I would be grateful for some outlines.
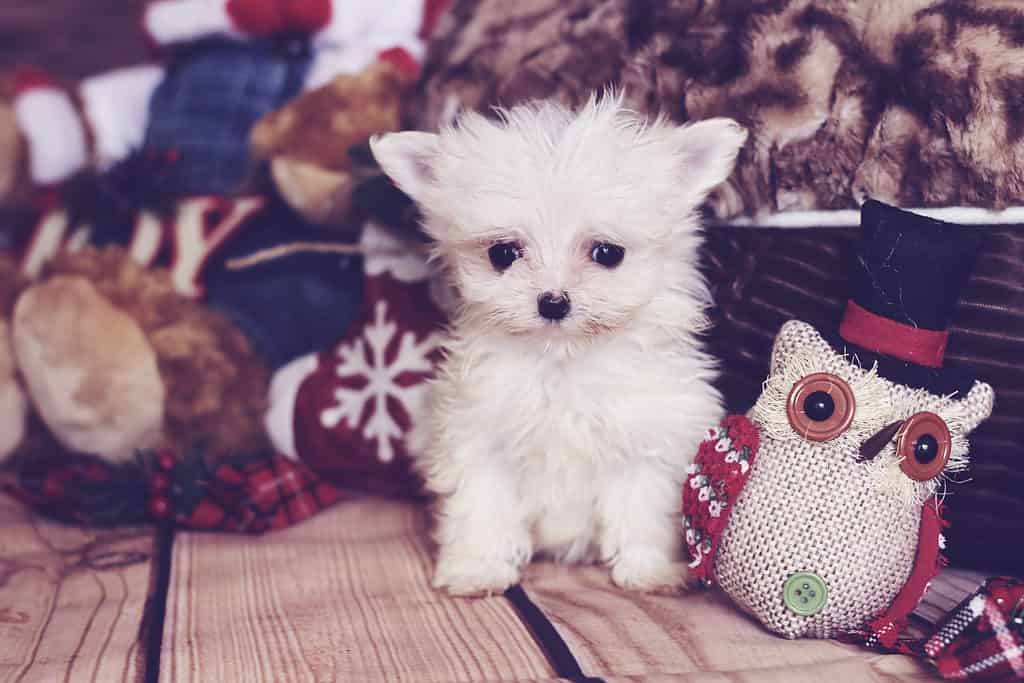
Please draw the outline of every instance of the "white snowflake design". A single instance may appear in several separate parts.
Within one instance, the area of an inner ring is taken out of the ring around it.
[[[414,333],[410,331],[402,335],[394,362],[388,365],[385,359],[386,350],[395,337],[398,327],[396,323],[387,320],[387,301],[381,301],[376,304],[374,321],[366,326],[362,337],[349,344],[338,346],[337,353],[340,359],[335,372],[341,377],[364,377],[368,382],[361,388],[339,386],[334,393],[337,404],[322,411],[321,422],[325,428],[333,428],[343,420],[353,430],[357,429],[366,404],[372,402],[369,415],[361,435],[368,441],[376,441],[376,456],[382,462],[390,462],[395,456],[392,440],[403,436],[403,430],[387,409],[387,400],[390,395],[400,403],[410,417],[416,416],[423,401],[424,386],[422,382],[402,387],[395,380],[405,372],[430,373],[433,366],[429,355],[441,346],[441,335],[432,333],[418,343]]]

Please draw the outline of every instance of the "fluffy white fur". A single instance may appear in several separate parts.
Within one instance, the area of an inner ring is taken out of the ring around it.
[[[425,226],[460,298],[445,359],[430,387],[429,411],[414,442],[427,486],[438,497],[436,587],[461,595],[498,592],[517,582],[523,565],[539,553],[567,561],[601,560],[609,564],[614,582],[625,589],[653,590],[677,587],[685,576],[679,552],[680,483],[703,432],[721,417],[721,398],[711,384],[716,368],[697,340],[711,298],[696,265],[700,234],[697,209],[709,191],[728,178],[747,133],[733,121],[714,119],[679,127],[660,119],[648,122],[622,107],[621,98],[609,94],[573,112],[549,101],[500,111],[496,121],[470,112],[439,134],[401,131],[372,140],[373,152],[387,174],[423,208]],[[567,292],[573,308],[566,319],[553,323],[538,315],[538,296],[546,292]],[[523,257],[499,272],[488,259],[488,247],[505,240],[520,244]],[[625,259],[615,268],[602,267],[590,259],[594,244],[607,241],[625,247]]]

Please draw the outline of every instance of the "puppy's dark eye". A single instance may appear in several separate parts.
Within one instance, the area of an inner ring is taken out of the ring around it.
[[[522,249],[516,242],[500,242],[491,246],[488,250],[488,256],[493,266],[499,271],[503,271],[510,267],[514,261],[522,256]]]
[[[600,243],[595,245],[591,253],[592,260],[600,265],[608,268],[612,268],[620,264],[624,257],[624,248],[615,244],[607,243]]]

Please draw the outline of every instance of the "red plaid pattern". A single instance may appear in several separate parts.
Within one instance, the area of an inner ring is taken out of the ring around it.
[[[220,458],[210,462],[197,452],[180,459],[169,453],[142,454],[137,462],[114,464],[96,457],[63,454],[59,456],[34,458],[0,474],[0,489],[34,509],[37,513],[66,522],[91,526],[104,526],[158,522],[189,530],[255,533],[277,530],[299,523],[342,498],[344,493],[315,474],[305,465],[274,454]]]
[[[260,533],[284,528],[299,523],[340,499],[343,495],[337,488],[321,479],[302,464],[280,457],[262,458],[223,462],[215,468],[213,478],[206,483],[209,496],[192,510],[178,513],[175,520],[179,526],[193,529]]]
[[[978,591],[965,600],[942,621],[925,641],[921,649],[925,657],[932,661],[942,678],[954,680],[1024,680],[1024,580],[1007,577],[990,578]]]

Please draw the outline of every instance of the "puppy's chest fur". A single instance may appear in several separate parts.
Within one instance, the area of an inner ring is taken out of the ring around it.
[[[594,560],[599,526],[596,512],[599,497],[632,451],[630,417],[621,412],[621,403],[629,396],[641,400],[635,384],[636,376],[619,368],[580,368],[573,362],[539,361],[510,378],[506,405],[496,445],[509,464],[536,550],[540,553],[569,561]]]
[[[483,391],[491,398],[476,405],[494,428],[497,448],[508,458],[535,466],[545,462],[545,469],[565,469],[569,463],[586,463],[589,470],[617,463],[657,439],[651,427],[661,426],[677,400],[684,395],[685,389],[671,363],[672,354],[624,354],[617,355],[603,354],[589,363],[587,358],[547,358],[543,356],[524,356],[511,363],[508,358],[481,364],[477,371],[483,379]]]
[[[535,457],[524,457],[517,483],[534,546],[538,553],[571,562],[596,560],[598,536],[600,529],[597,511],[600,492],[611,476],[608,464],[586,460],[586,453],[564,453],[562,457],[538,451]]]
[[[709,421],[718,409],[717,394],[694,373],[693,360],[672,351],[641,351],[627,347],[591,356],[562,358],[528,354],[483,360],[470,374],[480,380],[474,387],[477,398],[465,419],[491,434],[491,457],[500,460],[505,472],[512,478],[536,551],[569,561],[593,560],[600,528],[598,507],[635,459],[656,458],[668,477],[680,478],[699,435],[691,434],[694,412],[707,413]]]

